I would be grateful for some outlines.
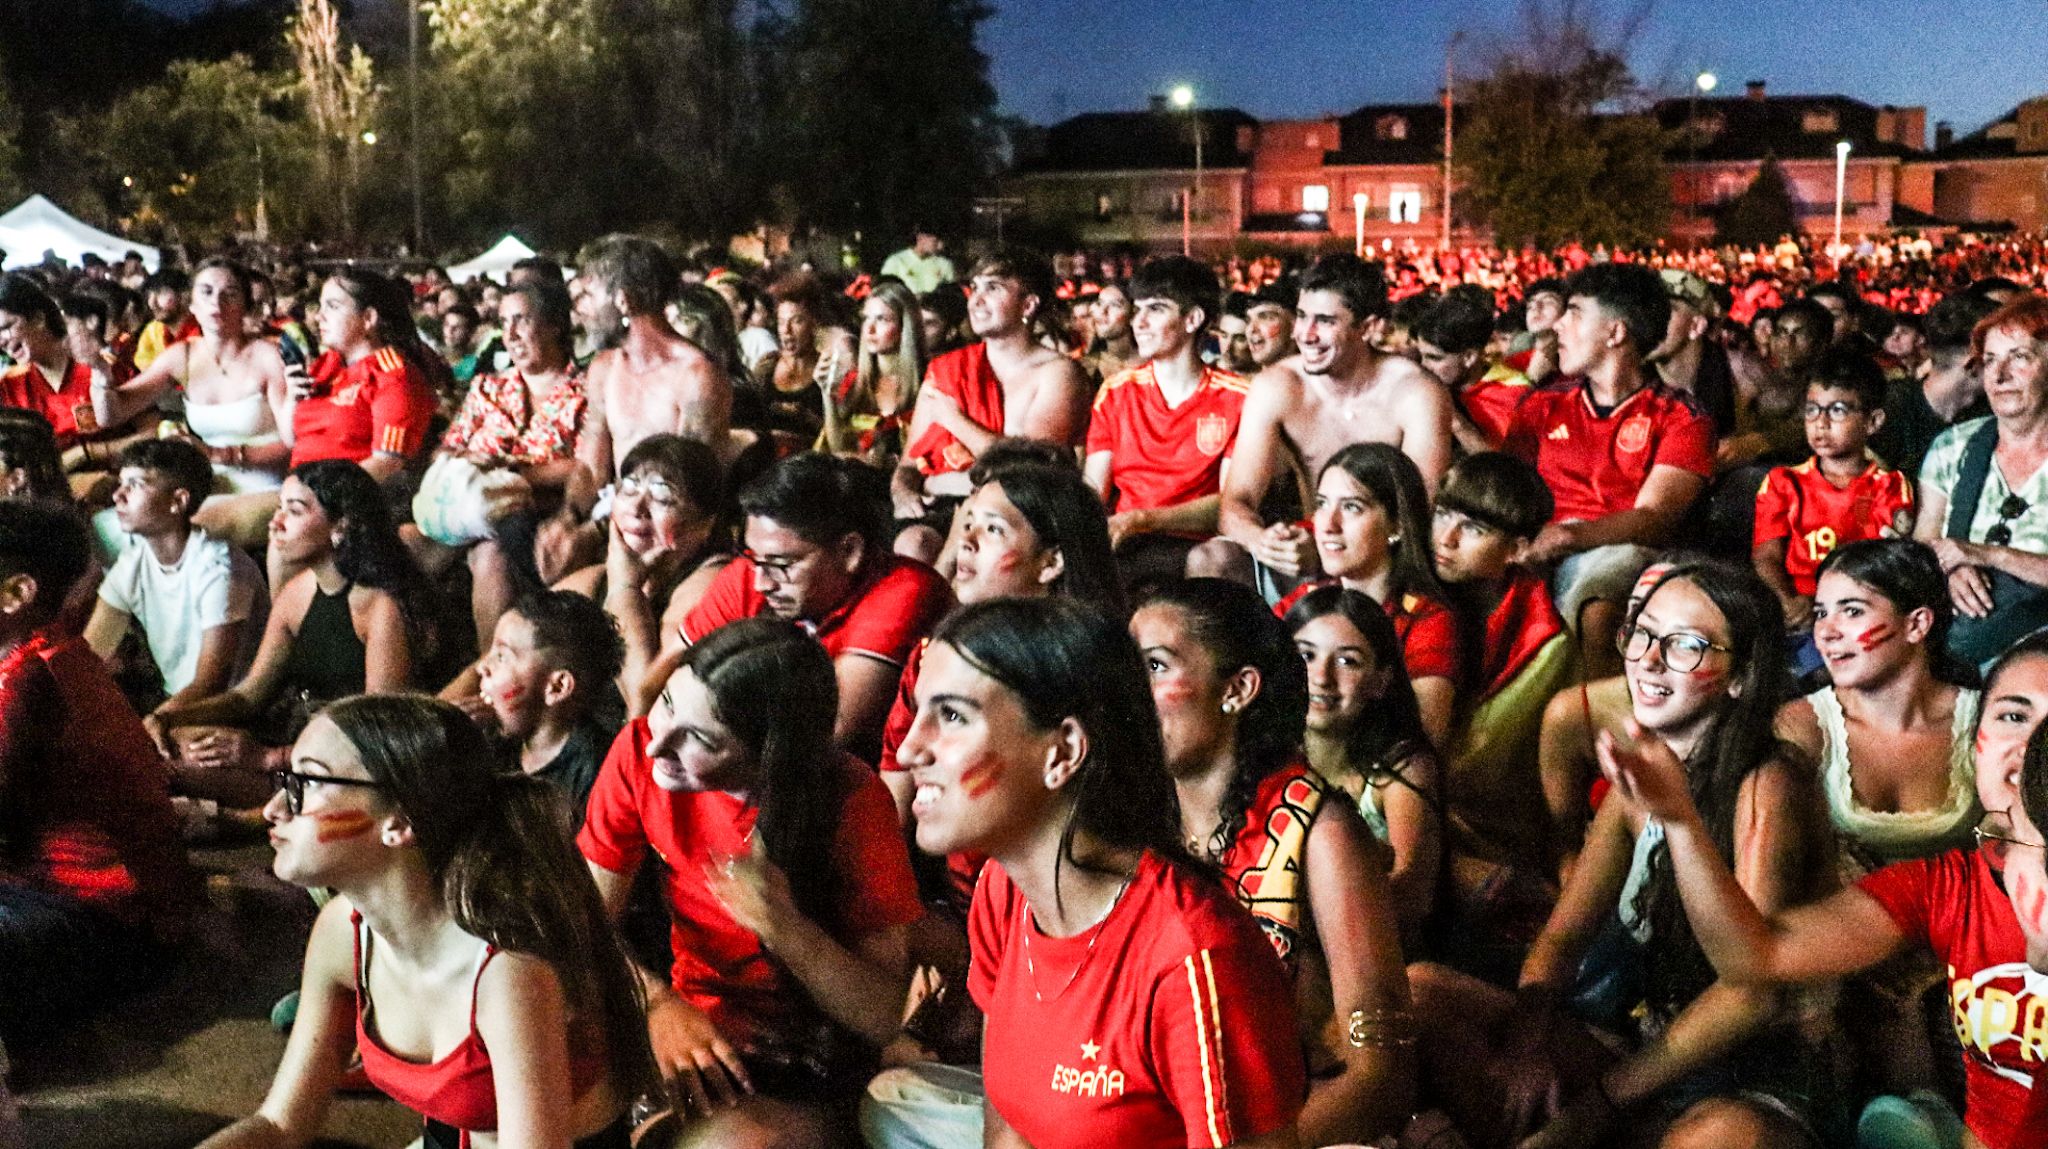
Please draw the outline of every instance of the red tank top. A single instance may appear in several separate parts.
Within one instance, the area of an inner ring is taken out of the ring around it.
[[[444,1057],[430,1063],[411,1062],[387,1050],[372,1032],[366,980],[370,956],[369,933],[359,912],[352,912],[355,961],[357,1046],[366,1078],[390,1098],[432,1120],[462,1131],[462,1146],[467,1149],[471,1132],[495,1132],[497,1125],[494,1076],[489,1052],[476,1027],[476,992],[484,970],[499,950],[486,944],[473,981],[469,1035]],[[603,1047],[595,1028],[580,1020],[571,1022],[569,1033],[572,1097],[582,1098],[604,1074]]]

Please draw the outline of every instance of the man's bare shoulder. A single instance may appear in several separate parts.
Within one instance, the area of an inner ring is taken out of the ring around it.
[[[1066,356],[1047,349],[1027,365],[1027,376],[1034,386],[1075,386],[1084,385],[1086,381],[1086,371],[1078,362]]]
[[[1264,368],[1252,377],[1247,395],[1247,404],[1274,404],[1291,408],[1301,401],[1305,392],[1305,381],[1299,365],[1299,356],[1290,356]]]

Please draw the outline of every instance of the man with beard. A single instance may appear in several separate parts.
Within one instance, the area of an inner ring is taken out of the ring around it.
[[[968,319],[978,342],[932,360],[917,399],[908,435],[909,445],[892,480],[891,497],[902,532],[896,545],[899,552],[930,561],[937,557],[957,505],[971,491],[966,472],[978,455],[1000,437],[1026,438],[1078,448],[1087,427],[1089,384],[1077,362],[1035,340],[1031,320],[1054,295],[1044,261],[1017,251],[999,251],[977,264],[970,281]]]
[[[1414,461],[1431,492],[1450,462],[1452,406],[1445,389],[1409,360],[1375,351],[1374,338],[1387,311],[1387,291],[1382,269],[1345,253],[1323,257],[1302,276],[1294,335],[1300,353],[1263,370],[1252,382],[1221,496],[1218,537],[1190,555],[1189,574],[1232,578],[1256,587],[1276,602],[1296,582],[1320,570],[1311,532],[1292,518],[1267,526],[1259,508],[1277,477],[1290,469],[1304,491],[1328,459],[1354,442],[1383,442],[1398,447]]]
[[[588,520],[603,491],[614,479],[614,464],[643,439],[658,433],[672,433],[710,445],[730,465],[733,446],[730,431],[733,385],[722,367],[669,325],[663,308],[680,283],[677,269],[665,251],[650,239],[614,234],[598,241],[584,251],[574,289],[577,320],[604,347],[591,362],[585,386],[588,405],[577,448],[577,467],[568,481],[562,513],[541,529],[538,556],[541,575],[550,582],[601,554],[603,534]]]

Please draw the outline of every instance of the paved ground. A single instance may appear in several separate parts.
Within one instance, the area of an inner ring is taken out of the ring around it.
[[[28,1145],[36,1149],[188,1149],[233,1118],[255,1111],[267,1088],[284,1042],[266,1022],[271,1003],[297,984],[299,963],[314,910],[302,892],[277,882],[268,872],[270,849],[266,845],[195,851],[194,860],[208,875],[209,904],[198,941],[161,988],[109,1010],[92,1023],[42,1048],[11,1050],[14,1089],[23,1107]],[[400,1149],[418,1136],[417,1119],[391,1101],[370,1098],[339,1100],[331,1110],[323,1149]]]

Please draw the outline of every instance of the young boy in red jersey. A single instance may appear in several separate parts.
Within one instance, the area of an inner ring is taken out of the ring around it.
[[[1814,456],[1799,465],[1773,468],[1757,493],[1752,560],[1756,570],[1783,602],[1788,621],[1797,630],[1808,630],[1819,564],[1840,544],[1874,538],[1911,536],[1916,508],[1911,478],[1888,468],[1866,449],[1870,438],[1883,426],[1886,380],[1880,367],[1866,355],[1840,349],[1825,353],[1809,373],[1804,409],[1805,435]]]

